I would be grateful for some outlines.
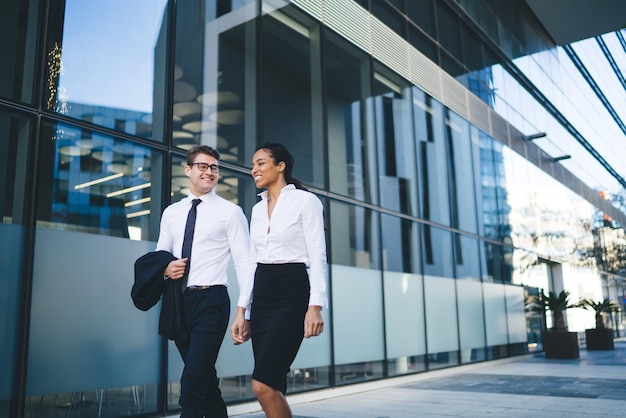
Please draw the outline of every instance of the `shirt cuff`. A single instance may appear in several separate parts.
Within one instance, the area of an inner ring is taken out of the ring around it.
[[[326,297],[324,294],[316,293],[311,293],[310,296],[309,301],[309,305],[320,306],[323,308],[328,308],[328,302]]]

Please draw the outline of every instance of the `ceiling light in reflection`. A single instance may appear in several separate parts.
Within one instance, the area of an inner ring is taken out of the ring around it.
[[[104,177],[94,180],[76,185],[74,187],[75,191],[76,190],[105,182],[111,180],[118,178],[123,176],[123,173],[118,173],[116,174]]]
[[[183,117],[191,115],[200,114],[202,111],[202,107],[199,103],[195,102],[181,102],[179,103],[175,103],[173,107],[173,113],[178,116]]]
[[[96,147],[98,147],[104,145],[104,141],[96,139],[80,139],[75,142],[78,147],[90,150]]]
[[[221,153],[221,159],[227,161],[237,161],[237,156],[229,153]]]
[[[120,144],[118,145],[114,145],[112,148],[115,153],[126,155],[132,155],[139,151],[140,150],[136,147],[130,145],[124,144]]]
[[[146,183],[131,187],[123,189],[113,192],[106,194],[107,199],[108,198],[128,193],[134,191],[143,189],[151,187],[151,183],[149,182],[147,183]]]
[[[144,210],[142,211],[141,211],[130,213],[127,214],[127,218],[133,218],[148,215],[150,214],[150,210]]]
[[[181,162],[181,164],[179,165],[173,165],[172,168],[172,176],[185,176],[185,170],[184,168],[186,164],[185,162]]]
[[[174,72],[174,80],[177,80],[181,78],[183,74],[183,70],[179,65],[175,65]]]
[[[229,125],[235,125],[243,123],[244,112],[237,110],[226,110],[224,111],[216,112],[210,115],[209,120],[220,124]]]
[[[239,179],[236,177],[225,177],[227,178],[223,178],[222,181],[227,184],[233,186],[237,186],[238,184]]]
[[[175,139],[186,139],[193,138],[193,133],[185,131],[173,131],[172,133],[172,137]]]
[[[195,121],[186,123],[182,126],[184,130],[191,131],[189,132],[197,133],[205,131],[213,130],[217,128],[217,124],[213,121],[202,120],[204,121]]]
[[[191,149],[193,146],[197,145],[197,143],[193,143],[185,142],[186,143],[174,144],[177,147],[182,149],[187,150]]]
[[[196,89],[190,84],[184,81],[178,80],[174,82],[174,102],[185,102],[193,100],[196,97],[197,93]]]
[[[186,196],[189,195],[190,191],[190,189],[188,188],[184,188],[180,189],[179,193]]]
[[[63,155],[72,156],[83,156],[88,154],[91,152],[87,149],[81,148],[77,146],[65,146],[59,148],[59,153]]]
[[[145,114],[141,119],[144,123],[148,124],[152,124],[153,120],[153,115],[151,114]]]
[[[187,187],[189,184],[189,180],[187,176],[180,176],[176,177],[173,177],[171,181],[171,184],[176,185],[180,187]]]
[[[92,157],[97,160],[105,162],[112,162],[113,160],[113,153],[110,151],[106,152],[100,151],[95,151],[92,153]]]
[[[233,105],[239,103],[240,99],[238,95],[232,92],[226,91],[220,91],[218,92],[207,92],[200,95],[196,98],[197,101],[205,106],[228,105]]]
[[[132,168],[125,164],[112,163],[112,164],[107,165],[106,169],[111,172],[115,173],[119,173],[123,174],[128,175],[132,174],[133,171]]]
[[[145,198],[139,199],[132,201],[127,202],[123,205],[126,207],[129,207],[141,204],[150,202],[151,200],[150,196]]]

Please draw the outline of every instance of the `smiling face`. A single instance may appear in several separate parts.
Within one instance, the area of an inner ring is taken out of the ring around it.
[[[219,175],[218,173],[213,173],[210,168],[203,172],[199,169],[197,164],[185,165],[185,173],[189,179],[190,191],[194,196],[200,196],[210,192],[214,189],[217,184]],[[199,153],[194,159],[193,163],[204,163],[210,165],[219,165],[218,159],[203,153]]]
[[[269,188],[273,185],[278,183],[282,186],[285,182],[284,177],[285,163],[281,161],[281,162],[277,164],[269,152],[265,149],[260,149],[253,155],[251,174],[255,182],[256,188]]]

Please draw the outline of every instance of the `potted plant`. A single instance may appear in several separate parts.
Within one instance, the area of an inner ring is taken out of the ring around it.
[[[614,350],[613,332],[612,329],[605,327],[604,318],[604,314],[606,314],[619,311],[619,305],[615,302],[608,299],[605,299],[601,301],[595,301],[591,299],[582,299],[577,306],[587,310],[593,310],[595,313],[596,328],[592,329],[588,329],[585,331],[586,337],[586,346],[588,350]]]
[[[542,293],[531,297],[530,304],[530,310],[551,311],[553,318],[553,327],[543,333],[543,345],[546,358],[571,359],[579,358],[579,349],[577,333],[568,331],[564,318],[565,310],[579,306],[570,302],[570,291],[564,290],[559,293],[550,290],[548,294]]]

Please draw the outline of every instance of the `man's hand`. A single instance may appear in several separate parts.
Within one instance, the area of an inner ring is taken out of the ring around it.
[[[180,259],[174,260],[168,264],[163,274],[169,278],[175,280],[181,279],[184,274],[187,262],[187,258],[183,258],[185,259]]]

